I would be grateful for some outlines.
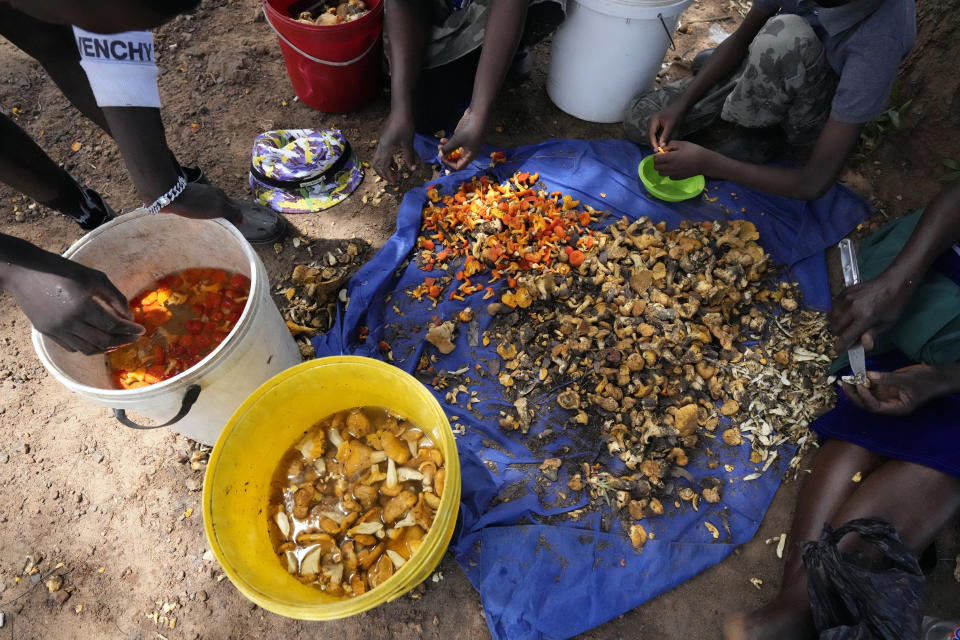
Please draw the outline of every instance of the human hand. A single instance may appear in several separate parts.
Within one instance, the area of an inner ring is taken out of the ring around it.
[[[413,148],[414,126],[412,119],[396,115],[396,112],[392,111],[385,124],[371,163],[378,175],[392,185],[397,183],[397,172],[394,166],[394,155],[399,150],[402,160],[408,171],[416,170],[416,156]]]
[[[443,163],[455,172],[464,168],[478,156],[482,149],[486,123],[468,107],[465,111],[457,126],[453,135],[449,140],[445,138],[441,139],[438,147]],[[459,156],[447,157],[459,149]]]
[[[92,355],[135,341],[144,331],[144,327],[133,322],[125,297],[110,281],[104,273],[46,252],[41,264],[27,266],[14,264],[7,266],[3,286],[15,299],[35,328],[68,351]]]
[[[887,331],[897,323],[912,294],[882,276],[847,288],[838,295],[828,316],[836,336],[836,349],[841,350],[851,348],[859,339],[866,350],[872,349],[877,336]]]
[[[654,114],[649,120],[648,135],[651,148],[655,150],[659,147],[664,147],[670,142],[672,133],[683,117],[684,113],[684,109],[675,104],[673,104]]]
[[[908,415],[930,400],[942,394],[942,377],[933,366],[925,365],[914,365],[891,372],[868,372],[867,377],[871,386],[843,383],[844,390],[849,399],[860,408],[870,412],[895,415]]]
[[[683,179],[709,172],[707,169],[711,155],[715,153],[694,143],[682,142],[671,142],[665,148],[667,152],[654,154],[654,166],[659,174],[675,180]]]

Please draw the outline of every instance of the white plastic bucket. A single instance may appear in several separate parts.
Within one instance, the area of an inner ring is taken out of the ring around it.
[[[212,446],[234,410],[264,381],[301,361],[300,353],[271,297],[266,269],[250,245],[235,228],[224,220],[195,220],[168,214],[150,215],[142,209],[119,217],[83,237],[63,254],[67,258],[104,272],[128,299],[159,278],[187,268],[220,268],[245,275],[251,279],[251,293],[237,325],[219,346],[195,366],[175,377],[144,388],[126,390],[114,388],[104,355],[87,356],[67,351],[35,330],[31,336],[39,358],[48,371],[68,389],[97,404],[113,408],[118,419],[128,426],[138,427],[124,412],[130,409],[199,442]]]
[[[604,123],[620,122],[630,100],[639,93],[652,87],[680,15],[693,0],[569,0],[566,18],[554,36],[547,82],[547,92],[553,102],[562,110],[583,120]]]

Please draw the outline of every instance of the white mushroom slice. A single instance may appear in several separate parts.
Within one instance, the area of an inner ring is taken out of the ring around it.
[[[314,468],[317,474],[321,476],[326,473],[326,464],[325,459],[321,458],[317,458],[314,463]]]
[[[374,463],[378,463],[386,460],[388,455],[383,451],[373,451],[370,456],[370,458]]]
[[[382,531],[384,526],[382,522],[364,522],[353,527],[348,531],[348,535],[353,536],[360,534],[368,535],[372,535]]]
[[[339,449],[340,446],[344,441],[339,432],[336,428],[332,427],[328,431],[328,438],[330,442],[334,448]]]
[[[285,539],[289,538],[291,530],[289,519],[283,510],[277,512],[275,519],[279,529]]]
[[[406,516],[394,524],[395,529],[416,525],[416,522],[413,516],[413,514],[408,512]]]
[[[333,511],[323,511],[318,514],[322,517],[328,518],[333,521],[339,525],[345,517],[345,515],[341,513]]]
[[[393,563],[395,568],[398,569],[404,564],[406,560],[398,553],[395,551],[387,549],[386,553],[389,558]]]
[[[396,486],[398,483],[398,476],[396,466],[392,459],[388,459],[388,466],[386,474],[386,485],[391,488]]]
[[[297,448],[303,456],[305,458],[308,460],[312,458],[313,444],[313,439],[312,435],[307,435],[297,446]]]
[[[298,565],[296,555],[294,551],[290,550],[285,553],[286,559],[288,572],[295,575],[298,571]]]
[[[333,565],[323,565],[323,574],[329,581],[332,585],[339,585],[342,581],[344,570],[344,566],[341,562]]]
[[[319,563],[322,553],[321,546],[318,545],[309,550],[304,556],[301,562],[299,571],[300,575],[317,574],[319,571]]]
[[[397,471],[397,476],[399,481],[402,482],[413,480],[423,480],[423,475],[419,471],[411,469],[404,467],[400,467]]]
[[[415,430],[407,430],[399,437],[407,443],[412,458],[417,456],[418,444],[420,439]]]

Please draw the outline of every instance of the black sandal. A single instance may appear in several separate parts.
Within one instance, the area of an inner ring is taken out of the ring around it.
[[[234,204],[240,209],[242,216],[241,222],[231,222],[242,234],[247,241],[254,245],[271,244],[281,239],[286,233],[288,229],[287,221],[275,211],[252,201],[244,200],[233,200]]]

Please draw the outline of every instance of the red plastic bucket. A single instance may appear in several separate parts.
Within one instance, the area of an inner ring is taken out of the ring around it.
[[[382,44],[383,0],[365,0],[370,9],[369,13],[354,21],[332,26],[317,26],[298,22],[288,16],[288,8],[296,0],[263,0],[266,20],[278,35],[281,49],[295,93],[301,101],[311,107],[324,112],[339,113],[359,109],[375,97],[380,87]]]

